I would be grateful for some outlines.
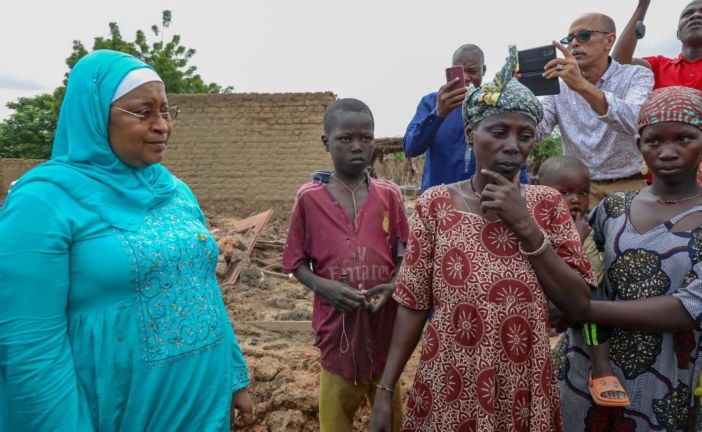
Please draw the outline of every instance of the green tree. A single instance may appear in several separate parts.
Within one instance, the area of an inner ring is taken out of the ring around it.
[[[550,136],[535,144],[530,153],[528,159],[528,172],[531,177],[535,177],[542,162],[551,157],[555,156],[559,156],[563,154],[562,149],[562,142],[560,134],[560,131],[556,130]]]
[[[172,20],[172,13],[166,9],[162,14],[161,27],[152,24],[150,30],[156,40],[150,44],[144,31],[138,30],[135,36],[135,40],[131,42],[124,40],[116,22],[109,23],[109,37],[96,37],[93,46],[93,50],[102,49],[109,49],[128,53],[137,57],[153,67],[164,81],[167,93],[230,93],[234,89],[230,86],[224,87],[216,83],[206,83],[197,72],[197,67],[188,64],[197,51],[192,48],[187,48],[181,44],[181,35],[172,35],[169,41],[164,40],[164,31],[170,27]],[[73,41],[73,53],[65,60],[70,71],[78,60],[88,53],[81,41]]]
[[[45,159],[50,156],[50,145],[53,141],[57,120],[54,110],[54,100],[52,94],[43,94],[30,98],[23,97],[7,104],[7,107],[15,111],[10,117],[0,124],[0,158],[16,158]]]
[[[105,37],[95,37],[92,49],[109,49],[131,54],[141,59],[154,68],[164,81],[167,93],[231,93],[234,87],[229,86],[225,87],[213,82],[207,84],[197,72],[197,67],[189,64],[196,51],[192,48],[187,48],[181,44],[181,36],[176,34],[166,40],[164,30],[169,29],[172,21],[172,13],[166,9],[162,14],[161,26],[153,25],[150,29],[152,43],[143,30],[137,30],[134,41],[129,41],[124,39],[117,23],[113,22],[109,23],[109,35]],[[61,103],[65,93],[68,74],[75,65],[88,51],[81,41],[74,40],[70,56],[65,60],[70,71],[65,74],[63,85],[59,87],[51,94],[42,94],[32,98],[21,98],[6,105],[16,112],[0,124],[0,157],[35,158],[49,158]]]

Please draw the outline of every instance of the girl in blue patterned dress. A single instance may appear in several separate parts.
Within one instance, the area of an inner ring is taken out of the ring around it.
[[[626,408],[601,407],[594,404],[587,387],[590,362],[582,333],[570,328],[555,349],[556,372],[561,388],[564,431],[700,431],[700,401],[693,395],[702,363],[702,342],[700,328],[702,320],[702,186],[697,184],[696,173],[702,153],[702,91],[680,87],[668,87],[654,92],[640,113],[639,147],[645,161],[654,174],[652,185],[640,191],[621,192],[610,195],[597,206],[590,218],[596,242],[604,254],[605,278],[600,288],[610,301],[592,301],[588,321],[616,328],[610,339],[610,358],[615,372],[630,398],[632,404]]]
[[[0,213],[0,425],[0,430],[23,431],[230,431],[230,412],[237,413],[233,422],[241,424],[252,421],[248,371],[224,307],[215,275],[218,249],[205,224],[203,214],[189,188],[160,165],[178,108],[168,106],[163,82],[149,66],[132,56],[102,49],[83,57],[71,71],[60,115],[51,160],[31,170],[14,185]]]

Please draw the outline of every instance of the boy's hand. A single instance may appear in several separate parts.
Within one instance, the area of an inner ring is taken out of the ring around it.
[[[333,307],[338,311],[343,313],[347,313],[354,310],[363,303],[365,298],[361,292],[341,282],[326,279],[319,283],[316,292],[320,295]]]
[[[578,211],[576,211],[573,216],[574,223],[580,238],[582,244],[583,243],[591,231],[591,227],[590,226],[585,219],[582,213]]]
[[[368,290],[362,292],[365,296],[366,300],[365,305],[372,313],[375,313],[383,307],[391,297],[395,287],[395,283],[387,283],[378,285]]]

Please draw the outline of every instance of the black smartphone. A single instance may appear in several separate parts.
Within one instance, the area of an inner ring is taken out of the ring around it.
[[[531,90],[535,95],[539,96],[552,95],[560,93],[560,88],[558,78],[547,79],[542,76],[546,64],[551,60],[556,58],[556,50],[554,46],[548,45],[539,47],[518,51],[519,70],[520,74],[519,82]]]

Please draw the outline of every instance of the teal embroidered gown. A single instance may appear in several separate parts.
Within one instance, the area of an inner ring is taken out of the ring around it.
[[[228,431],[231,394],[249,384],[247,369],[224,306],[215,275],[218,247],[208,230],[193,194],[177,179],[176,190],[164,205],[149,210],[136,231],[123,231],[107,225],[96,214],[79,205],[58,185],[37,180],[10,194],[0,215],[0,431]]]

